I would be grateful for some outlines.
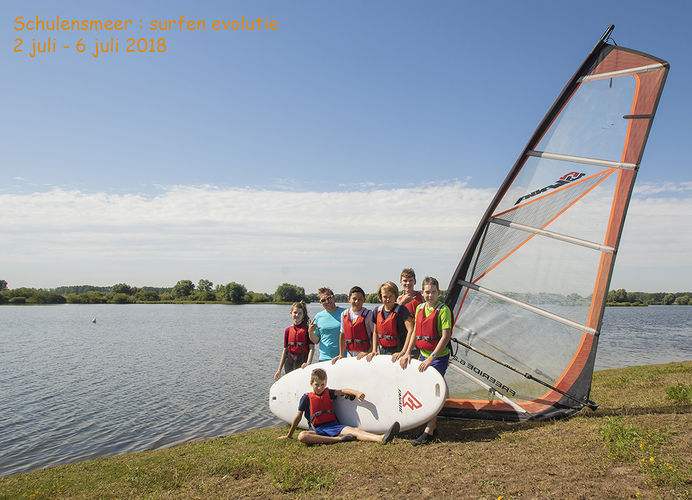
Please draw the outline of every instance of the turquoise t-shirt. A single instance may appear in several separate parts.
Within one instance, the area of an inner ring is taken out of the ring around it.
[[[448,306],[443,305],[438,312],[437,323],[438,332],[441,338],[443,329],[452,329],[452,316],[451,311]],[[432,314],[435,308],[429,308],[425,302],[416,307],[416,315],[421,308],[423,309],[425,318]],[[449,344],[439,353],[440,358],[450,353]],[[420,349],[421,354],[425,357],[429,357],[432,351]],[[435,306],[436,308],[442,301],[438,301]]]
[[[325,310],[319,311],[314,318],[315,325],[319,328],[314,332],[319,338],[319,343],[318,347],[320,352],[319,357],[319,361],[329,360],[339,355],[340,351],[339,346],[340,329],[341,323],[340,321],[343,308],[337,306],[336,310],[331,313]]]

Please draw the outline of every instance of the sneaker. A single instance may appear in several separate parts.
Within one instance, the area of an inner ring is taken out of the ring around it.
[[[383,443],[388,443],[392,441],[395,435],[399,432],[400,428],[400,426],[399,422],[394,422],[392,425],[383,436],[382,444]]]
[[[436,430],[431,434],[424,432],[416,439],[411,442],[412,446],[416,446],[428,444],[435,440],[437,437],[437,432]]]
[[[340,441],[343,442],[347,442],[354,441],[358,438],[352,434],[347,434],[340,436]]]

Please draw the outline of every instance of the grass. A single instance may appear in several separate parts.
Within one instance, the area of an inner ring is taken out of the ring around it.
[[[34,498],[298,498],[405,498],[420,497],[509,499],[514,498],[691,498],[692,485],[692,405],[689,399],[692,370],[692,361],[596,372],[590,397],[602,405],[595,413],[587,410],[568,420],[516,423],[440,420],[440,441],[418,449],[407,443],[419,430],[405,433],[389,445],[356,442],[327,446],[304,446],[294,440],[282,441],[275,439],[286,429],[262,429],[164,449],[115,456],[0,478],[0,499]]]

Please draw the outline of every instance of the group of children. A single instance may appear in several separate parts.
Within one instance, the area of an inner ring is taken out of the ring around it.
[[[449,362],[452,315],[450,309],[441,301],[439,283],[435,278],[427,277],[422,281],[422,292],[415,291],[415,272],[408,268],[402,271],[400,279],[402,290],[401,295],[396,284],[389,280],[378,287],[377,295],[382,304],[372,311],[362,306],[366,298],[363,289],[355,285],[349,292],[350,309],[336,307],[333,291],[328,288],[320,288],[317,295],[324,309],[310,322],[304,302],[295,302],[289,312],[294,323],[284,332],[284,347],[278,369],[274,376],[275,380],[280,379],[282,367],[286,374],[297,368],[304,368],[311,363],[315,345],[319,345],[320,361],[330,360],[334,363],[347,355],[370,361],[378,354],[392,355],[392,362],[398,362],[405,369],[415,352],[421,363],[418,369],[422,372],[431,366],[444,376]],[[297,415],[288,433],[279,439],[290,438],[305,412],[312,430],[300,432],[298,440],[307,443],[330,443],[355,440],[389,442],[400,429],[396,421],[384,435],[371,434],[360,429],[339,424],[334,412],[331,400],[340,395],[351,395],[363,402],[365,395],[361,392],[350,389],[333,390],[326,387],[327,377],[325,370],[315,369],[311,377],[312,393],[305,394],[300,402]],[[426,424],[424,432],[411,443],[415,446],[430,443],[436,438],[437,416]]]

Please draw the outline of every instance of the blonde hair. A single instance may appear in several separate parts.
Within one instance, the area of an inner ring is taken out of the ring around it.
[[[396,298],[399,294],[397,285],[393,281],[388,281],[381,284],[378,288],[377,293],[378,298],[382,303],[382,292],[383,290],[391,292]]]
[[[291,307],[289,311],[289,315],[292,312],[294,308],[298,308],[302,310],[303,314],[303,320],[300,325],[307,324],[309,321],[309,319],[306,305],[304,301],[300,301],[298,302],[294,302]]]
[[[330,288],[326,287],[322,287],[318,289],[318,295],[334,295],[334,293]]]

